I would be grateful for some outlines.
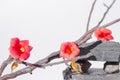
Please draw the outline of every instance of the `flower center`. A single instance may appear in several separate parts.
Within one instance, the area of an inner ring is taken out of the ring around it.
[[[25,50],[22,46],[20,49],[21,52],[24,52]]]
[[[66,51],[66,53],[71,54],[72,52],[73,51],[69,48],[67,48]]]

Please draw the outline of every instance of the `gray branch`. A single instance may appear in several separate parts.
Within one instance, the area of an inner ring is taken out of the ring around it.
[[[0,67],[0,76],[1,76],[3,72],[7,65],[13,61],[13,59],[10,55],[8,58],[8,59],[3,62]]]
[[[60,58],[59,52],[61,51],[57,51],[52,53],[51,54],[43,59],[40,60],[35,63],[34,64],[42,66],[42,68],[47,67],[45,66],[55,65],[63,63],[66,63],[63,61],[58,62],[54,63],[50,63],[52,64],[48,63],[52,60],[57,59],[55,58]],[[14,78],[20,75],[27,74],[28,73],[32,73],[33,70],[37,68],[38,67],[32,66],[30,67],[26,67],[15,72],[1,76],[0,79],[1,80],[13,79]],[[92,34],[97,27],[99,27],[99,26],[105,17],[103,15],[103,17],[97,26],[96,26],[89,30],[85,33],[84,33],[82,37],[81,37],[77,40],[75,41],[78,45],[79,46],[89,40]],[[7,65],[8,64],[13,60],[13,58],[9,58],[5,61],[4,61],[0,69],[0,73],[1,75],[3,71]],[[102,26],[100,27],[107,27],[116,23],[120,21],[120,18],[117,19],[109,23]],[[82,59],[93,55],[89,54],[88,55],[80,56],[76,58],[68,59],[67,62],[72,61],[70,60],[75,60],[79,59],[77,58]],[[111,7],[107,9],[106,14],[107,14],[109,10],[112,6],[109,6]],[[113,2],[114,3],[110,5],[112,5],[115,3]],[[31,64],[30,62],[29,64]]]

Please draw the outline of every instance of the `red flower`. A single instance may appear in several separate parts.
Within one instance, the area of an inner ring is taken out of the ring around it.
[[[65,42],[61,44],[60,51],[60,56],[61,56],[68,59],[69,58],[73,58],[77,56],[80,52],[80,51],[77,45],[75,44],[77,43],[71,42]]]
[[[98,40],[107,40],[108,41],[113,39],[113,36],[110,34],[112,34],[111,30],[104,28],[97,28],[94,33]]]
[[[20,42],[19,38],[12,38],[10,44],[9,50],[12,57],[16,59],[18,59],[22,61],[23,61],[29,58],[30,54],[30,52],[32,49],[31,45],[30,47],[29,45],[29,41],[27,40],[21,40]]]

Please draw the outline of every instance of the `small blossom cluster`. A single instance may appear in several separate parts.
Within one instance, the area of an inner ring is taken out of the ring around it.
[[[29,40],[19,40],[19,38],[12,38],[10,44],[9,50],[12,57],[16,59],[18,59],[22,61],[23,61],[29,58],[30,54],[30,52],[32,49],[32,48],[29,44]],[[75,42],[63,42],[60,47],[60,56],[66,59],[70,58],[74,58],[78,56],[79,53],[80,55],[80,50]],[[98,40],[104,40],[108,41],[113,39],[113,36],[110,34],[112,34],[111,30],[110,30],[106,28],[97,28],[94,32],[94,34]]]
[[[67,59],[70,58],[74,58],[79,55],[77,54],[80,54],[80,50],[75,42],[65,42],[61,44],[60,51],[60,56],[61,56]],[[108,41],[113,39],[113,36],[111,35],[112,33],[112,31],[106,28],[97,28],[94,32],[95,37],[96,35],[97,40],[104,40]]]
[[[15,59],[19,59],[17,60],[23,61],[28,59],[30,55],[30,50],[31,52],[32,48],[29,44],[29,40],[21,40],[18,38],[12,38],[10,42],[10,48],[9,46],[10,55]],[[75,42],[63,42],[60,47],[60,56],[64,58],[65,59],[74,58],[76,57],[80,54],[80,50],[78,46]],[[112,31],[106,28],[97,28],[94,32],[94,34],[98,41],[99,40],[104,40],[108,41],[113,39],[113,36],[111,35],[112,33]],[[71,67],[72,67],[74,71],[78,72],[79,71],[77,66],[75,62],[75,61],[72,60],[71,63]],[[17,66],[18,68],[18,63],[16,62],[14,62],[11,67],[11,73]]]

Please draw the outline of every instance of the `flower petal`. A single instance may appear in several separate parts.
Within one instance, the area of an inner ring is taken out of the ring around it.
[[[99,28],[97,28],[94,32],[95,36],[98,37],[98,35],[102,34],[101,33]]]
[[[19,38],[12,38],[10,42],[10,46],[14,47],[15,46],[18,44],[19,44],[20,41]]]
[[[30,54],[28,53],[24,53],[20,55],[19,60],[23,61],[29,58]]]
[[[110,34],[112,33],[111,30],[104,28],[99,29],[102,31],[100,32],[102,32],[109,35]]]
[[[112,40],[113,38],[113,36],[109,35],[107,37],[106,35],[106,40]]]
[[[9,49],[10,53],[11,56],[16,59],[20,57],[20,55],[17,50],[16,51],[14,47],[10,47]]]
[[[20,43],[22,45],[29,45],[29,40],[21,40]]]
[[[30,52],[32,49],[32,47],[27,45],[27,46],[24,47],[26,52]]]
[[[61,56],[67,59],[69,58],[69,55],[66,53],[61,52],[60,56]]]

